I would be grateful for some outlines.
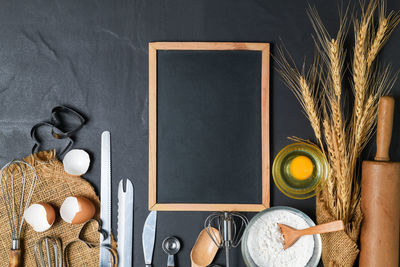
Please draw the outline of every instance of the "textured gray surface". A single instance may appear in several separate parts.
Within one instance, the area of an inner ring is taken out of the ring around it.
[[[10,1],[2,0],[0,4],[0,139],[0,162],[4,163],[12,158],[29,154],[32,143],[29,138],[30,128],[37,122],[49,118],[51,108],[56,105],[67,104],[80,110],[89,117],[89,122],[77,135],[76,147],[88,150],[92,158],[92,166],[86,177],[98,190],[100,182],[100,135],[103,130],[110,130],[112,134],[113,166],[113,197],[117,196],[117,184],[120,178],[128,177],[133,180],[136,188],[134,266],[144,266],[141,242],[141,231],[147,212],[148,75],[147,44],[151,41],[246,41],[271,42],[273,52],[281,37],[299,64],[305,55],[309,59],[313,53],[312,29],[305,13],[307,1],[289,0],[218,0],[197,1],[193,0],[54,0]],[[272,67],[271,72],[271,158],[289,142],[285,137],[294,135],[305,138],[312,138],[312,132],[295,98],[280,80]],[[183,243],[183,247],[177,258],[178,266],[189,266],[189,253],[208,213],[192,212],[164,212],[159,214],[156,247],[154,258],[155,266],[165,266],[167,257],[161,249],[161,242],[168,235],[177,235]],[[287,198],[272,185],[271,194],[272,205],[285,205],[298,208],[313,217],[314,209],[314,199],[300,201]],[[337,28],[337,2],[328,0],[310,0],[320,11],[322,19],[333,34]],[[400,33],[397,29],[383,52],[383,59],[391,61],[395,69],[399,69],[400,55]],[[396,115],[394,139],[392,147],[394,160],[400,160],[399,125],[399,116]],[[244,266],[238,248],[232,254],[232,266]],[[400,1],[388,0],[389,8],[400,9]],[[113,228],[116,232],[116,202],[113,202]],[[399,103],[400,88],[396,83],[394,94]],[[224,264],[223,253],[219,253],[217,263]]]

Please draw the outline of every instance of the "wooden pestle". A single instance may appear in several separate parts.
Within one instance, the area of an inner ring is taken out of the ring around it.
[[[399,235],[400,213],[400,162],[390,162],[389,154],[389,150],[392,132],[394,108],[394,99],[386,95],[380,99],[378,110],[377,139],[377,149],[375,161],[364,161],[362,165],[361,198],[361,207],[364,217],[362,224],[360,242],[361,248],[359,264],[360,267],[399,267]]]

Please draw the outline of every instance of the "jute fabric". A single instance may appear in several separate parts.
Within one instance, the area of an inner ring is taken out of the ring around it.
[[[49,230],[42,233],[36,233],[25,221],[21,237],[23,253],[23,266],[31,267],[36,266],[34,252],[34,247],[37,240],[44,236],[51,236],[60,238],[64,244],[77,239],[83,224],[73,225],[69,224],[63,221],[59,214],[59,210],[66,197],[71,196],[82,196],[91,200],[94,204],[96,208],[95,218],[99,218],[99,199],[90,183],[81,177],[68,175],[64,170],[63,165],[56,157],[55,151],[47,151],[31,155],[23,159],[33,166],[37,174],[38,178],[31,203],[45,202],[50,204],[56,209],[56,220],[53,226]],[[69,262],[70,266],[98,266],[99,248],[88,248],[84,243],[76,242],[69,249]],[[0,196],[0,266],[8,266],[8,261],[11,242],[10,227],[3,200]],[[97,223],[93,222],[88,224],[83,231],[82,238],[90,242],[98,242],[100,236]],[[21,190],[21,185],[15,182],[15,191]],[[113,242],[114,247],[116,242]]]
[[[321,234],[322,242],[322,259],[325,267],[352,267],[359,254],[357,243],[361,227],[362,215],[360,207],[358,204],[354,217],[351,221],[351,230],[348,232],[342,231],[324,234]],[[330,222],[336,220],[326,204],[327,198],[325,189],[316,196],[316,215],[318,224]]]

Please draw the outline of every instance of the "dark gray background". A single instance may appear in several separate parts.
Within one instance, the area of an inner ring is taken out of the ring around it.
[[[2,163],[29,153],[32,145],[29,135],[30,128],[37,122],[49,118],[51,107],[64,103],[77,108],[87,115],[89,122],[77,135],[75,147],[86,149],[91,153],[92,165],[89,173],[85,176],[98,190],[100,182],[100,135],[103,130],[110,130],[112,134],[113,156],[113,197],[117,194],[117,184],[120,178],[128,177],[133,180],[136,188],[134,258],[135,266],[143,266],[141,239],[142,227],[147,214],[148,120],[148,41],[240,41],[271,42],[273,52],[280,37],[299,64],[305,56],[309,59],[313,53],[312,29],[305,12],[308,2],[295,0],[202,0],[135,0],[128,1],[108,0],[18,0],[10,1],[2,0],[0,4],[0,159]],[[280,80],[276,72],[271,68],[271,157],[273,158],[282,147],[290,143],[286,137],[294,135],[308,139],[314,135],[294,96]],[[184,246],[177,259],[178,266],[189,266],[189,253],[208,213],[194,212],[159,212],[154,260],[155,266],[166,266],[166,256],[161,249],[161,242],[167,235],[177,235],[182,241]],[[337,2],[329,0],[310,0],[311,5],[316,5],[329,31],[334,32],[337,28]],[[272,185],[271,192],[272,205],[288,205],[299,209],[314,217],[314,199],[300,201],[287,198]],[[390,61],[396,70],[400,68],[400,33],[397,29],[383,51],[383,58]],[[392,158],[399,161],[399,120],[396,116]],[[233,266],[244,266],[239,249],[232,254]],[[400,10],[400,1],[389,0],[388,8]],[[116,202],[113,202],[113,229],[116,234]],[[400,96],[400,89],[397,82],[393,92],[395,96]],[[223,253],[219,253],[217,262],[224,264]]]

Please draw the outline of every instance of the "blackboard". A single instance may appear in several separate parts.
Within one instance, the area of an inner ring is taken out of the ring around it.
[[[261,43],[167,43],[150,43],[149,50],[149,209],[157,210],[259,211],[269,206],[269,137],[268,88],[269,44]]]

